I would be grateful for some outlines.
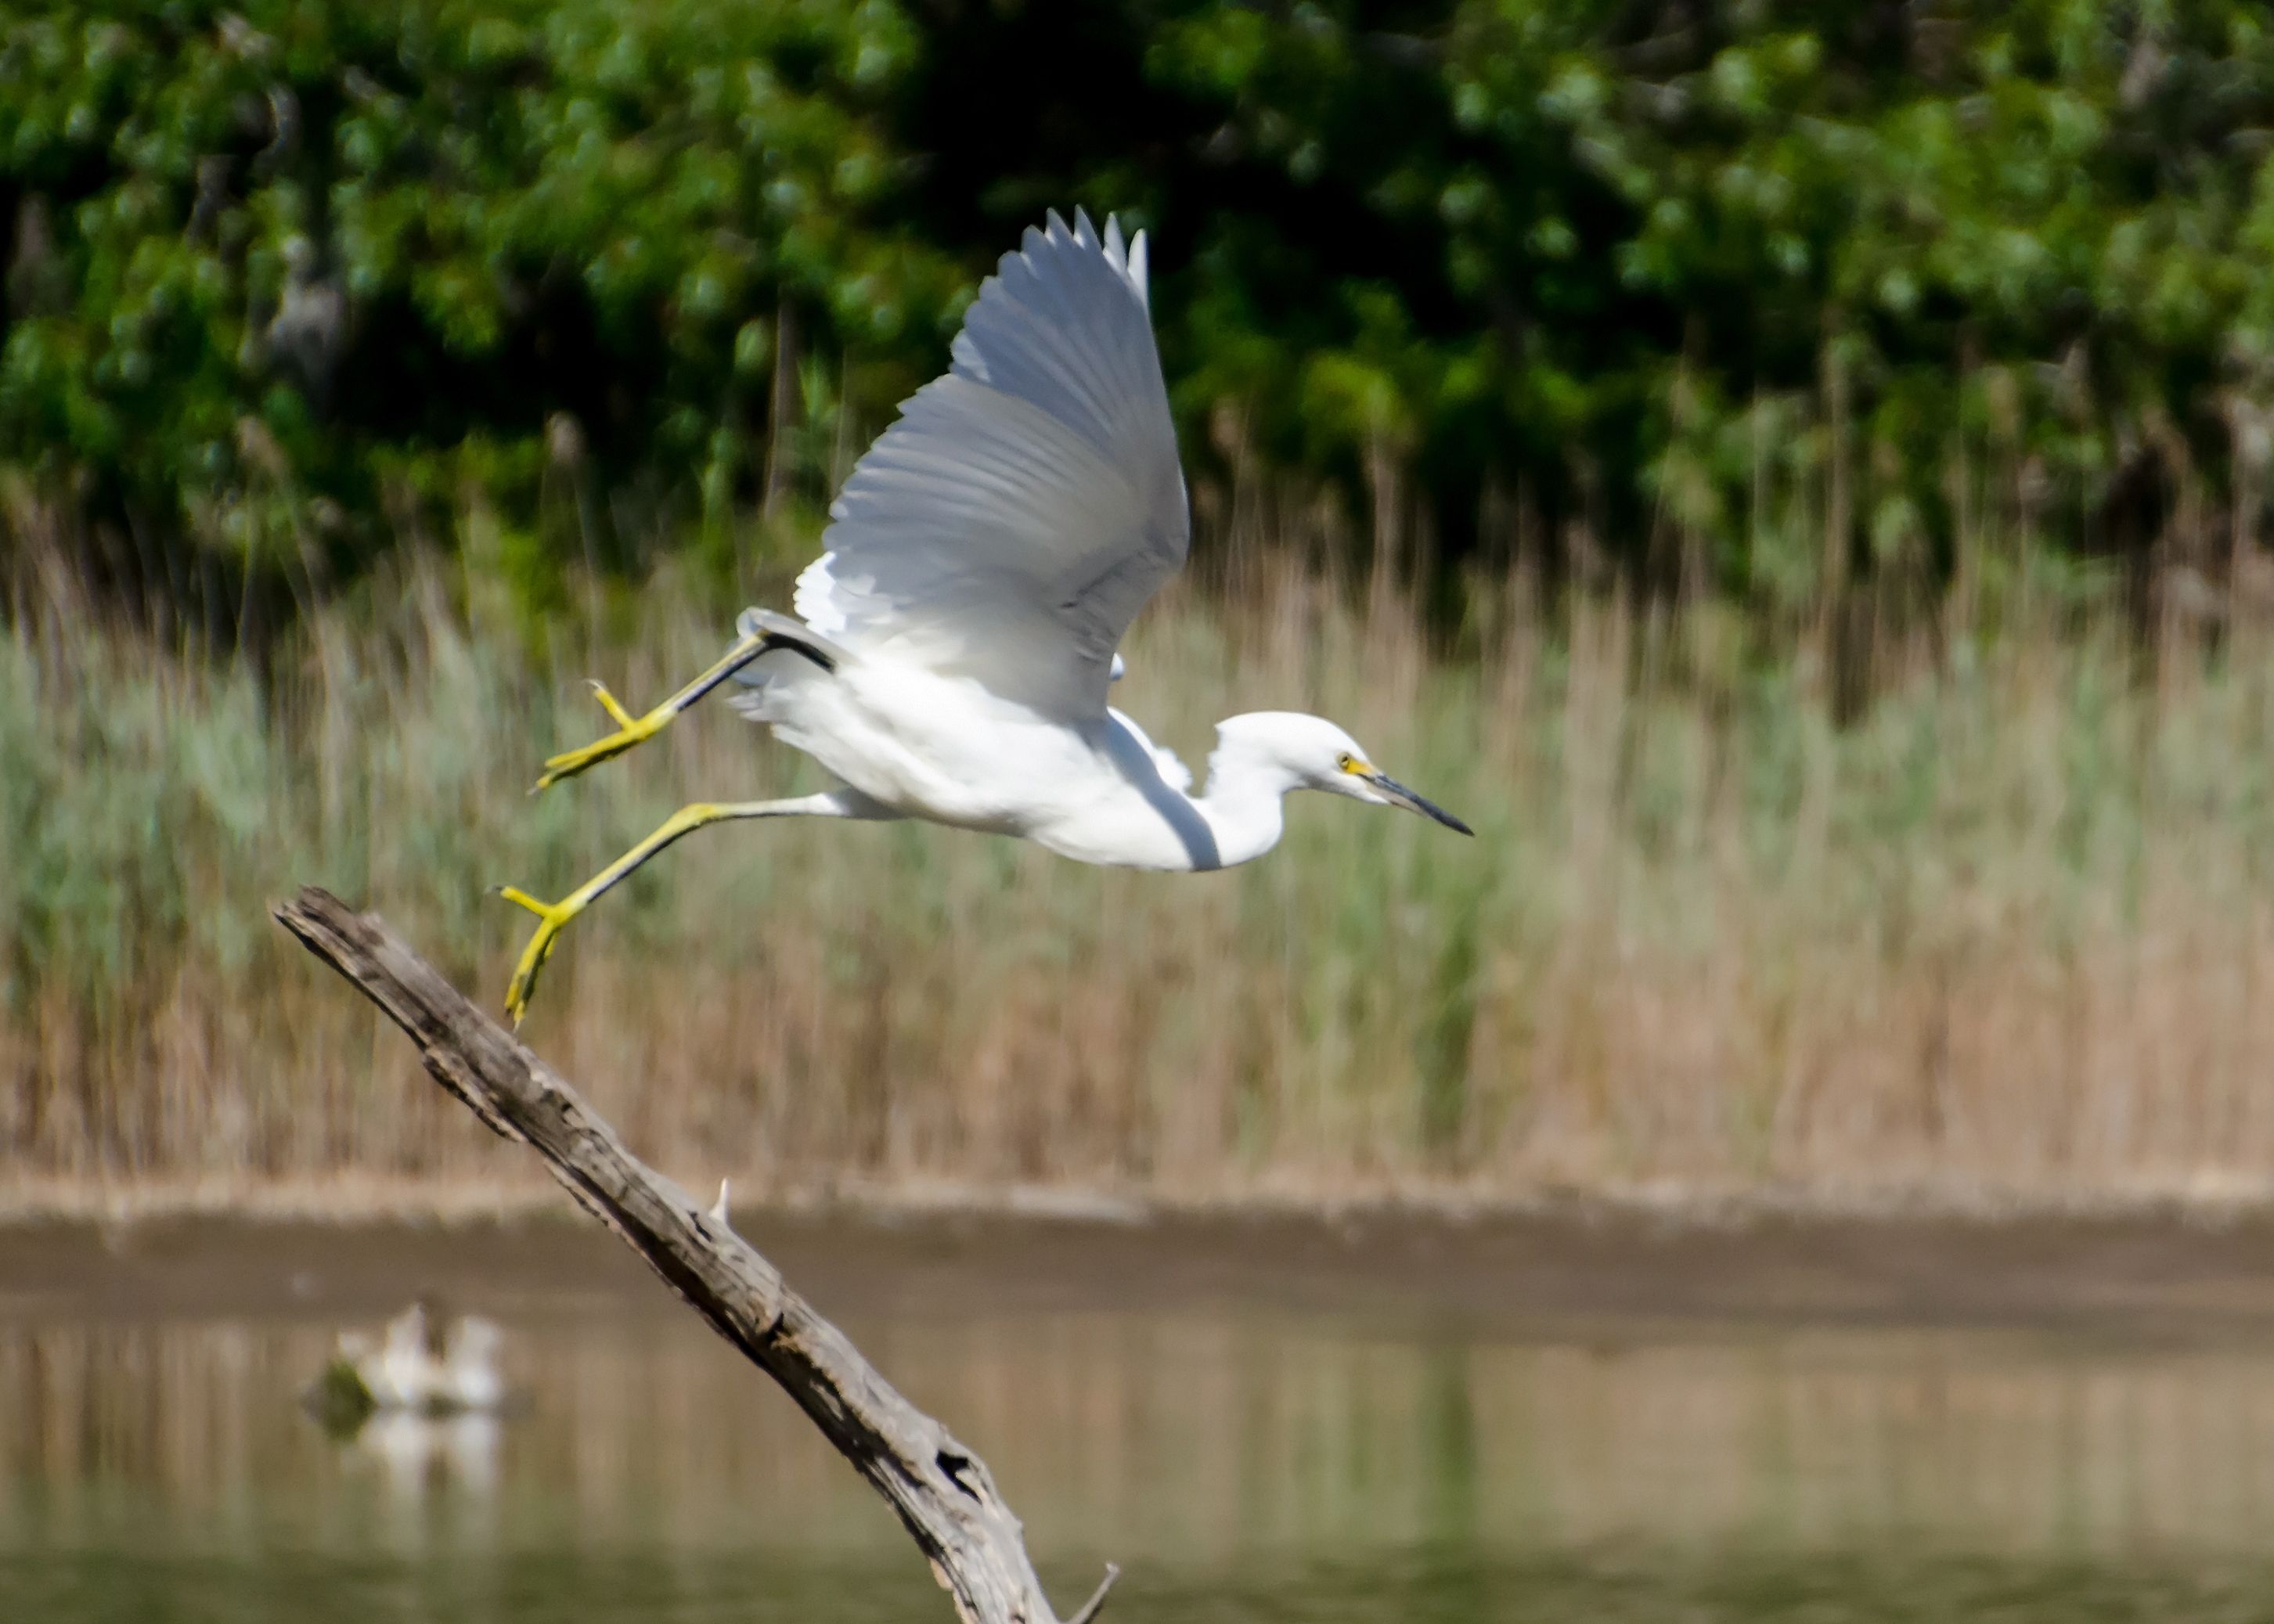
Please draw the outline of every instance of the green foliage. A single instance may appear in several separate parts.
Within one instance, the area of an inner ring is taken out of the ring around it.
[[[619,496],[600,539],[621,553],[659,504],[718,516],[760,497],[768,443],[804,498],[821,498],[846,446],[770,405],[828,393],[847,427],[870,429],[930,370],[984,267],[1047,206],[1118,209],[1157,229],[1156,313],[1197,475],[1230,455],[1341,483],[1359,510],[1384,469],[1412,470],[1448,549],[1495,548],[1489,492],[1516,492],[1550,537],[1572,522],[1645,566],[1671,526],[1728,587],[1788,598],[1826,567],[1947,573],[1969,543],[1955,467],[1978,454],[2027,470],[2053,534],[2082,549],[2145,549],[2197,485],[2256,521],[2274,346],[2274,30],[2246,0],[1649,4],[1572,0],[1235,5],[1215,0],[905,7],[882,0],[426,0],[386,8],[327,0],[81,0],[0,20],[0,223],[8,268],[0,363],[0,457],[132,527],[288,568],[313,544],[355,565],[388,528],[365,522],[391,489],[447,502],[471,478],[508,509],[536,508],[548,465]],[[1830,470],[1846,493],[1814,535],[1781,538],[1748,520],[1763,481]]]
[[[0,197],[14,223],[8,327],[0,360],[0,454],[52,476],[84,475],[128,510],[188,522],[196,495],[319,491],[368,514],[389,476],[443,496],[463,477],[533,498],[548,417],[565,411],[609,476],[684,478],[710,455],[715,428],[764,392],[769,317],[784,299],[806,302],[842,333],[890,350],[913,325],[932,344],[961,275],[890,224],[888,201],[909,170],[871,128],[870,90],[899,71],[912,41],[889,5],[821,4],[87,4],[0,23]]]

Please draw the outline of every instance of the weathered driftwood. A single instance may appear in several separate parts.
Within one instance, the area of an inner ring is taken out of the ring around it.
[[[608,1124],[501,1023],[480,1011],[373,915],[359,914],[325,891],[312,887],[275,909],[276,919],[405,1030],[433,1078],[502,1137],[529,1145],[578,1202],[611,1228],[724,1337],[774,1379],[893,1508],[968,1624],[1057,1624],[1025,1551],[1020,1525],[980,1458],[887,1384],[846,1337],[791,1289],[776,1268],[726,1224],[723,1201],[712,1212],[629,1153]],[[1103,1584],[1067,1624],[1087,1624],[1099,1611],[1118,1571],[1109,1565]]]

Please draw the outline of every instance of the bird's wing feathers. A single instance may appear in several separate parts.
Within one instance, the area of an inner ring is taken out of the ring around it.
[[[1126,247],[1114,221],[1101,240],[1080,212],[1071,230],[1053,212],[1047,230],[1031,229],[983,287],[953,346],[952,371],[918,392],[856,467],[832,508],[823,554],[798,580],[795,609],[814,629],[859,651],[878,650],[979,680],[1002,696],[1065,717],[1102,715],[1117,644],[1144,603],[1183,563],[1190,534],[1185,490],[1148,307],[1142,233]]]

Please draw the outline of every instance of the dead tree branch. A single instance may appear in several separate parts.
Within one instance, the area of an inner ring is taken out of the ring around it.
[[[640,1162],[570,1087],[498,1021],[481,1011],[373,915],[358,914],[328,892],[312,886],[274,911],[280,922],[373,1002],[410,1037],[433,1078],[501,1136],[530,1146],[580,1204],[609,1227],[734,1346],[775,1380],[890,1505],[928,1559],[966,1624],[1058,1624],[1024,1548],[1020,1527],[979,1457],[887,1384],[843,1335],[794,1291],[771,1263],[684,1192]],[[1109,1565],[1103,1584],[1067,1624],[1089,1624],[1117,1574]]]

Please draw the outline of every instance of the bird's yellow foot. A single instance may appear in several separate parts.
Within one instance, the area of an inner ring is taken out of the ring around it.
[[[505,1002],[509,1019],[516,1029],[524,1017],[538,975],[550,956],[564,927],[584,909],[584,902],[572,899],[557,904],[547,904],[515,887],[501,887],[499,894],[537,915],[540,922],[522,953],[509,985]]]
[[[618,726],[617,732],[589,745],[549,757],[532,792],[540,791],[624,752],[654,736],[671,718],[672,711],[666,707],[640,718],[632,717],[605,686],[596,681],[591,684],[597,700]]]

